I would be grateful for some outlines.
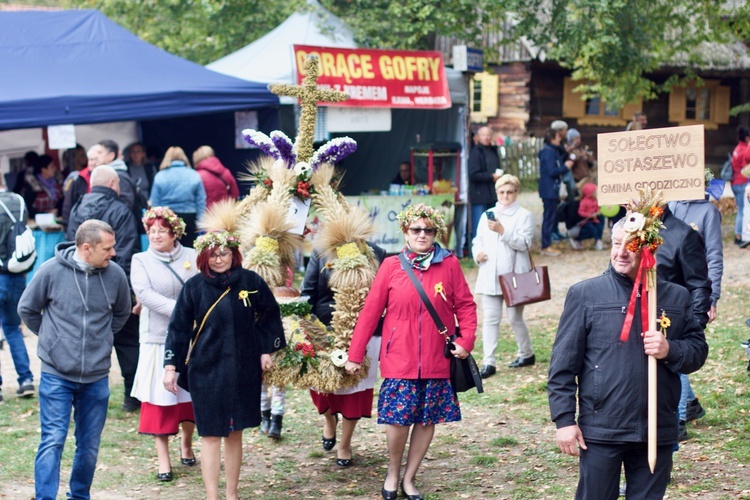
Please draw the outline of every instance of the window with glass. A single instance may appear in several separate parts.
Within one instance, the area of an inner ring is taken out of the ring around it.
[[[702,87],[700,88],[686,88],[686,101],[685,118],[691,120],[709,120],[711,116],[711,89],[706,87]]]
[[[482,112],[482,79],[474,79],[473,82],[473,87],[472,91],[473,99],[472,112]]]
[[[619,116],[619,111],[617,108],[609,106],[602,102],[600,97],[593,97],[586,100],[586,115],[595,116],[611,116],[615,117]]]

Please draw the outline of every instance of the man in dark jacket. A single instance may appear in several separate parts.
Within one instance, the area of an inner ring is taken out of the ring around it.
[[[484,126],[477,131],[478,143],[470,152],[468,163],[469,190],[468,195],[471,206],[472,239],[476,236],[478,222],[482,214],[489,208],[497,203],[497,198],[494,187],[494,183],[501,175],[496,171],[499,167],[499,159],[496,149],[492,144],[492,135],[490,127]]]
[[[107,223],[114,229],[116,236],[115,250],[117,255],[112,259],[124,270],[129,278],[132,255],[140,250],[137,222],[132,212],[119,198],[120,176],[111,166],[102,165],[95,168],[91,175],[91,192],[83,196],[72,210],[67,232],[68,240],[83,222],[90,219],[98,219]],[[140,407],[138,400],[130,396],[138,361],[139,349],[139,317],[135,314],[131,314],[127,322],[115,339],[114,345],[121,371],[125,384],[124,411],[134,411]]]
[[[572,456],[580,456],[580,476],[576,498],[614,499],[618,497],[620,470],[624,464],[629,497],[637,498],[663,498],[672,469],[672,450],[677,441],[675,418],[680,395],[679,373],[692,373],[702,366],[708,354],[708,347],[701,327],[693,316],[689,294],[683,287],[657,279],[657,307],[672,323],[665,328],[666,336],[659,331],[641,332],[639,300],[636,304],[635,315],[627,341],[620,341],[620,333],[642,256],[627,250],[623,220],[613,227],[610,268],[603,275],[578,283],[569,289],[554,345],[549,368],[548,391],[551,416],[557,427],[556,441],[561,451]],[[647,401],[648,355],[657,358],[657,459],[654,474],[649,471],[647,452]]]
[[[72,210],[66,234],[68,241],[72,241],[79,226],[85,221],[91,219],[98,219],[108,223],[115,230],[117,242],[115,248],[117,255],[112,259],[129,274],[132,255],[140,250],[136,217],[119,198],[120,182],[118,174],[114,169],[108,166],[103,165],[96,168],[91,175],[91,192],[81,197]]]
[[[693,316],[704,330],[709,320],[709,316],[712,306],[712,282],[709,278],[705,243],[700,233],[674,215],[669,207],[665,207],[662,221],[666,227],[660,231],[664,242],[655,254],[657,263],[657,274],[662,279],[685,287],[690,292]],[[689,436],[686,427],[686,422],[700,418],[706,413],[693,392],[687,375],[682,375],[683,395],[679,415],[679,430],[678,437],[680,441],[688,440]],[[719,237],[719,247],[721,242]]]
[[[545,133],[543,149],[539,152],[540,168],[540,177],[538,191],[543,203],[543,218],[541,232],[541,252],[550,255],[556,255],[560,253],[550,247],[552,240],[552,235],[557,229],[557,211],[560,195],[559,196],[562,175],[570,170],[573,166],[573,161],[569,160],[563,162],[557,149],[560,145],[561,137],[556,131],[550,129]]]

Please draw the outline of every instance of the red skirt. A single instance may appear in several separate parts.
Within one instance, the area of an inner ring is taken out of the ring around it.
[[[311,398],[319,413],[322,414],[329,410],[332,415],[341,414],[345,419],[352,420],[371,417],[373,402],[373,389],[371,388],[354,393],[341,395],[333,394],[325,394],[310,390]]]
[[[185,421],[194,422],[195,420],[192,403],[190,402],[180,403],[170,406],[160,406],[151,404],[143,401],[141,404],[139,425],[138,432],[142,434],[158,436],[162,436],[177,435],[180,423]]]

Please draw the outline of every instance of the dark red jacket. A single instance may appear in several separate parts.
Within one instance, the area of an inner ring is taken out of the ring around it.
[[[237,183],[231,172],[225,167],[222,164],[217,157],[212,156],[203,160],[195,166],[202,180],[206,194],[206,206],[207,208],[214,203],[226,198],[231,198],[235,199],[239,197],[239,191]]]
[[[348,359],[359,364],[364,357],[367,344],[373,334],[383,310],[387,310],[383,325],[380,358],[380,370],[383,378],[407,379],[448,379],[450,375],[450,360],[443,355],[445,341],[419,296],[397,256],[391,256],[384,260],[377,274],[353,333]],[[451,335],[455,332],[454,312],[458,319],[462,337],[456,342],[469,352],[473,349],[477,324],[476,305],[457,258],[439,246],[428,270],[424,272],[414,270],[442,321],[448,328]],[[434,290],[438,283],[442,283],[445,299]]]

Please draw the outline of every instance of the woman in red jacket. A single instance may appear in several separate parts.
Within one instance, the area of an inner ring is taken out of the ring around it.
[[[213,149],[209,146],[204,145],[198,148],[193,154],[193,163],[202,180],[206,193],[206,208],[208,208],[214,203],[226,198],[237,199],[239,196],[239,192],[238,185],[231,171],[224,166],[215,155]]]
[[[457,397],[450,384],[450,361],[443,356],[445,341],[411,281],[398,256],[392,256],[384,260],[377,274],[353,333],[346,369],[351,373],[358,371],[368,343],[385,309],[379,365],[383,379],[378,400],[378,423],[385,424],[389,453],[389,468],[381,493],[384,499],[396,499],[402,456],[412,427],[405,473],[401,485],[404,496],[413,499],[423,498],[415,486],[415,476],[432,440],[435,424],[461,420],[461,415]],[[475,303],[457,258],[434,241],[445,229],[444,219],[436,210],[423,204],[407,207],[397,218],[406,239],[406,245],[402,252],[419,280],[450,335],[455,333],[455,315],[461,327],[461,337],[455,343],[454,357],[465,358],[473,348],[477,323]]]

